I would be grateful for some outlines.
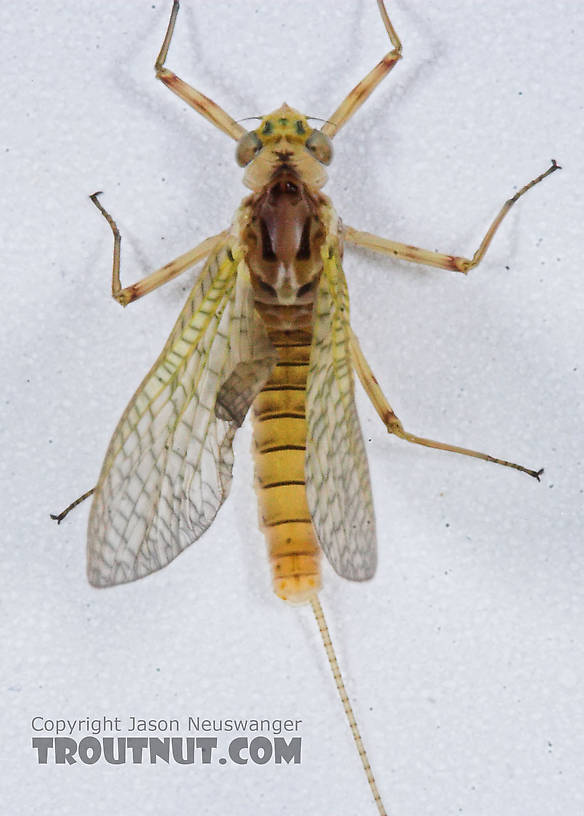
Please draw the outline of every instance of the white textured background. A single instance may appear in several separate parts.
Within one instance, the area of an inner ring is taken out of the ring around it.
[[[349,251],[346,258],[355,327],[374,370],[408,430],[546,468],[541,485],[515,472],[389,439],[373,410],[359,394],[377,505],[380,563],[374,582],[353,587],[326,568],[323,601],[381,791],[393,816],[570,816],[584,812],[582,452],[584,302],[582,276],[582,98],[584,10],[577,3],[451,0],[394,0],[389,11],[404,44],[404,60],[338,138],[328,191],[346,222],[405,242],[462,254],[473,252],[495,211],[509,194],[557,159],[565,168],[528,195],[506,220],[484,262],[469,278]],[[2,812],[27,814],[268,816],[305,813],[362,816],[375,813],[308,609],[292,609],[274,598],[256,517],[248,427],[239,434],[233,492],[207,535],[165,571],[134,585],[98,592],[84,582],[85,505],[58,528],[47,518],[94,483],[108,439],[127,400],[157,354],[184,300],[192,274],[124,311],[109,298],[111,234],[87,198],[98,188],[123,233],[123,281],[130,283],[227,225],[243,192],[231,142],[152,79],[171,2],[64,0],[49,5],[4,3],[0,12],[3,57],[0,159],[2,163],[2,541],[0,617],[2,631]],[[323,118],[389,47],[373,0],[266,2],[184,2],[167,65],[238,117],[267,113],[284,101]],[[38,766],[30,746],[30,718],[36,715],[76,718],[88,715],[301,717],[304,761],[297,767]]]

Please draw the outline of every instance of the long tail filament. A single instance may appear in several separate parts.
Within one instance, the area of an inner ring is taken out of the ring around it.
[[[322,640],[336,685],[353,737],[360,758],[374,799],[380,816],[387,816],[369,761],[345,687],[321,604],[316,594],[309,599],[318,625]]]

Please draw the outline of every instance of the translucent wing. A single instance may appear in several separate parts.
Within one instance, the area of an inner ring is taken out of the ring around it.
[[[305,468],[308,503],[320,545],[335,570],[345,578],[362,581],[373,576],[376,566],[376,531],[368,465],[354,399],[354,383],[349,341],[350,333],[348,292],[340,257],[337,250],[333,248],[324,252],[324,266],[315,305],[314,327],[307,387],[307,447]]]
[[[131,581],[164,567],[207,529],[229,491],[233,463],[232,440],[253,399],[268,377],[277,356],[259,318],[255,316],[249,273],[242,254],[232,240],[215,248],[181,313],[163,351],[127,407],[112,438],[96,488],[88,527],[88,579],[94,586],[107,586]]]

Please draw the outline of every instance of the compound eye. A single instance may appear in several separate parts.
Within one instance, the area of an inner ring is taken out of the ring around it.
[[[320,163],[326,165],[331,163],[333,152],[332,141],[321,131],[315,130],[307,140],[305,146]]]
[[[238,141],[236,149],[236,161],[242,168],[248,165],[262,149],[263,145],[261,141],[255,133],[250,131],[244,134]]]

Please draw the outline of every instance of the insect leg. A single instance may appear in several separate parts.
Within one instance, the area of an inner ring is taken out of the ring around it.
[[[482,259],[501,222],[516,201],[530,189],[556,170],[561,169],[554,159],[548,169],[521,188],[518,192],[505,202],[487,231],[479,247],[471,259],[458,256],[444,254],[396,242],[344,225],[343,230],[345,239],[348,243],[405,260],[436,267],[458,271],[467,274],[469,270],[478,265]]]
[[[86,499],[93,494],[96,488],[94,487],[79,497],[64,509],[61,513],[57,514],[50,514],[50,518],[56,521],[59,525],[69,513],[72,510]]]
[[[174,29],[179,8],[179,0],[174,0],[171,16],[162,47],[155,63],[156,77],[162,81],[172,91],[218,128],[237,141],[246,132],[243,127],[239,124],[217,104],[200,92],[185,82],[164,66]]]
[[[362,384],[379,416],[389,432],[409,442],[440,450],[449,451],[477,458],[516,469],[533,477],[539,481],[544,469],[533,470],[512,462],[494,457],[484,453],[420,437],[406,431],[386,399],[362,352],[357,338],[351,330],[350,344],[353,363]]]
[[[322,128],[323,132],[332,139],[340,129],[354,114],[369,97],[374,90],[390,71],[401,57],[402,46],[388,15],[383,0],[377,0],[379,10],[385,27],[393,48],[349,93]]]
[[[115,221],[98,200],[99,193],[95,193],[89,197],[106,219],[112,230],[114,237],[113,268],[112,279],[112,297],[124,307],[171,280],[207,256],[213,247],[225,232],[207,238],[193,249],[175,259],[136,283],[127,287],[122,288],[120,278],[120,253],[121,237]]]

